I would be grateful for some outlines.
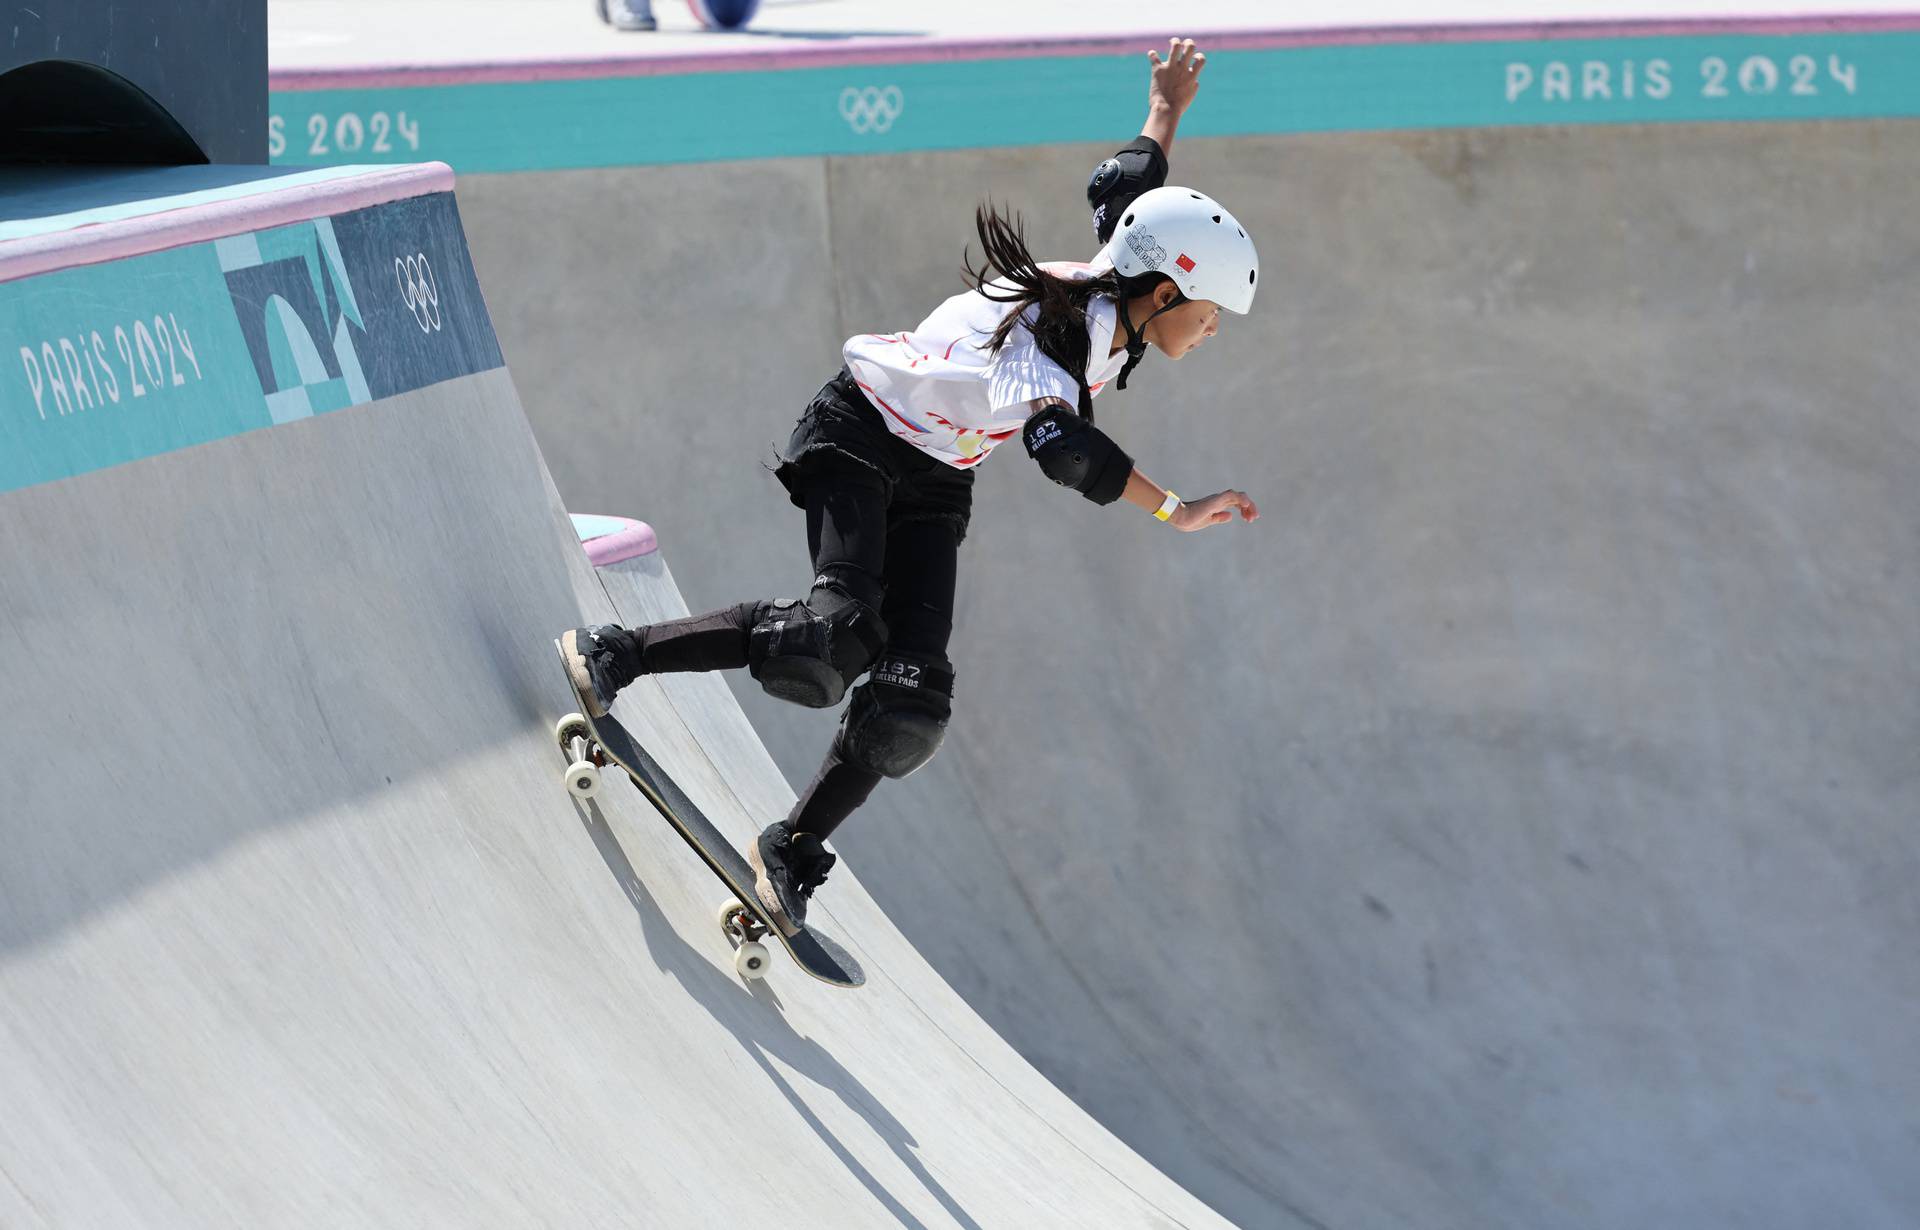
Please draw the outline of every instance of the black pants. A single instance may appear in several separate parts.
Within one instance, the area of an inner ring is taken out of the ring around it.
[[[888,649],[944,657],[952,630],[959,549],[970,519],[973,473],[946,466],[892,435],[844,370],[821,390],[799,420],[775,473],[805,515],[809,553],[815,576],[829,576],[878,609],[889,631]],[[759,603],[748,603],[639,629],[643,668],[650,673],[743,668],[748,664],[748,638]],[[882,778],[841,761],[836,742],[788,818],[789,828],[825,837],[865,801]]]

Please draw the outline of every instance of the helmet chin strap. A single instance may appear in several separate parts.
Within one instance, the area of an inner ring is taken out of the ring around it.
[[[1127,334],[1126,347],[1128,358],[1116,380],[1116,388],[1124,392],[1127,386],[1127,379],[1133,370],[1144,357],[1147,347],[1144,331],[1145,327],[1161,314],[1186,302],[1185,297],[1177,292],[1173,299],[1153,312],[1137,326],[1133,323],[1127,303],[1123,301],[1119,304],[1119,315]]]

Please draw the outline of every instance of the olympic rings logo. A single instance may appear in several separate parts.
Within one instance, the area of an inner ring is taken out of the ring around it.
[[[437,282],[428,259],[423,252],[394,259],[396,281],[404,302],[425,334],[442,329]]]
[[[903,92],[896,86],[890,85],[885,87],[846,87],[839,96],[839,112],[855,133],[887,132],[902,113],[904,105]]]

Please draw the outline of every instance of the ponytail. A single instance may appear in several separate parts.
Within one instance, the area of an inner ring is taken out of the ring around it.
[[[1090,425],[1093,421],[1091,394],[1085,379],[1091,361],[1087,311],[1094,298],[1112,298],[1124,314],[1127,299],[1148,292],[1166,276],[1154,273],[1124,279],[1110,268],[1088,279],[1072,280],[1042,271],[1027,245],[1021,216],[1009,216],[989,203],[976,208],[976,231],[983,250],[983,264],[976,270],[968,249],[964,270],[969,283],[988,300],[1014,305],[992,334],[986,349],[997,355],[1014,329],[1025,323],[1041,353],[1067,371],[1079,385],[1079,413]],[[1137,363],[1145,345],[1130,345],[1127,372]]]

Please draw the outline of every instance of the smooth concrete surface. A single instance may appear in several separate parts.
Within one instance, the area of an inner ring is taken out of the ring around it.
[[[1190,497],[1235,485],[1259,500],[1262,520],[1183,537],[1124,505],[1100,510],[1047,484],[1017,451],[984,468],[960,585],[957,715],[944,751],[920,776],[883,786],[834,844],[910,941],[1038,1068],[1169,1174],[1242,1225],[1364,1228],[1909,1227],[1920,1222],[1920,955],[1920,437],[1913,324],[1920,316],[1920,126],[1895,122],[1179,141],[1173,174],[1229,203],[1259,240],[1265,285],[1255,310],[1179,365],[1155,355],[1098,415],[1149,474]],[[484,282],[516,288],[495,319],[559,489],[571,506],[646,518],[695,609],[806,589],[802,520],[760,465],[856,331],[909,327],[956,285],[977,199],[1019,206],[1041,255],[1084,258],[1094,247],[1080,193],[1103,146],[465,178],[462,206]],[[733,689],[789,780],[805,781],[831,738],[835,716],[785,709],[737,678]]]
[[[718,930],[716,883],[638,794],[617,781],[590,807],[567,796],[551,725],[571,701],[549,646],[559,629],[614,613],[568,524],[505,369],[352,409],[0,497],[0,744],[6,747],[0,867],[0,1224],[8,1228],[833,1226],[837,1227],[1224,1226],[1044,1081],[925,964],[847,874],[824,912],[873,974],[859,993],[822,987],[780,959],[765,985],[743,986]],[[792,796],[717,677],[642,684],[622,699],[622,714],[736,840]],[[658,618],[685,611],[656,555],[622,574],[622,598]]]

